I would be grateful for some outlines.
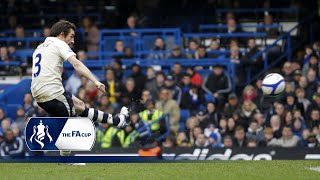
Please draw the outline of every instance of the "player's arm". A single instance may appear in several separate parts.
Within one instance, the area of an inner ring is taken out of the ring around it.
[[[92,81],[95,85],[97,89],[103,92],[105,92],[105,85],[99,82],[94,76],[88,68],[80,61],[74,56],[70,56],[67,60],[72,64],[76,72],[81,75],[84,76]]]

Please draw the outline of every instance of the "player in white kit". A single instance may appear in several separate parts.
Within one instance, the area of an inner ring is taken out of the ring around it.
[[[108,123],[116,126],[119,128],[123,128],[127,126],[126,119],[129,113],[127,107],[122,107],[120,112],[118,115],[114,116],[92,108],[87,108],[84,102],[65,90],[63,86],[61,77],[62,73],[63,63],[68,60],[73,66],[76,72],[92,81],[98,90],[105,92],[105,86],[97,80],[88,68],[80,61],[76,57],[76,55],[69,46],[74,43],[75,32],[76,28],[74,24],[64,20],[61,20],[53,25],[50,31],[50,36],[45,39],[45,41],[36,48],[33,54],[32,79],[31,88],[32,94],[38,105],[54,117],[72,117],[76,116],[87,117],[91,119],[95,122]]]

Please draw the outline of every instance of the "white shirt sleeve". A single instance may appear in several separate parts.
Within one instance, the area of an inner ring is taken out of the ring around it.
[[[69,57],[77,55],[72,51],[72,50],[65,42],[61,42],[60,44],[59,42],[58,50],[60,54],[60,55],[63,59],[65,62]]]

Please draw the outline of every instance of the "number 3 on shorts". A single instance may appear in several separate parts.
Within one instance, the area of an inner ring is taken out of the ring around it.
[[[37,71],[32,75],[35,77],[39,76],[41,69],[41,64],[40,66],[41,58],[41,54],[40,53],[35,56],[35,57],[37,60],[34,66],[35,66],[35,69],[37,66]]]

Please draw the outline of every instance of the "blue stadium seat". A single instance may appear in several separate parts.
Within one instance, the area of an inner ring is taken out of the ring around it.
[[[206,102],[215,101],[215,97],[213,95],[206,93],[205,96]]]
[[[180,112],[180,122],[186,122],[187,120],[190,116],[190,111],[187,109],[181,109]]]

